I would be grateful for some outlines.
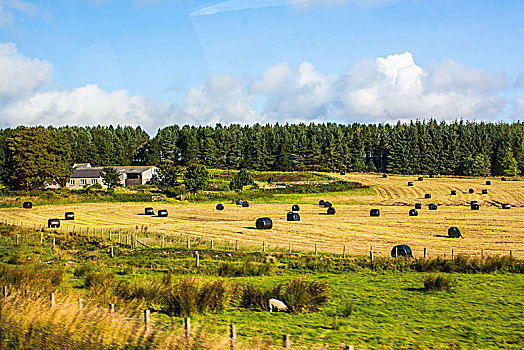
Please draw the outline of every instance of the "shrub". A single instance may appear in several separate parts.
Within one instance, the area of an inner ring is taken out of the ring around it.
[[[168,315],[175,316],[188,316],[197,312],[198,290],[198,284],[195,278],[182,278],[172,285],[172,286],[165,296],[164,301],[165,306],[164,310]]]
[[[283,300],[292,312],[318,311],[320,305],[324,304],[328,299],[327,292],[327,283],[323,281],[310,281],[303,279],[297,278],[288,282],[284,287]]]
[[[27,287],[31,289],[45,291],[52,291],[60,286],[64,278],[65,273],[63,269],[59,268],[50,268],[46,266],[39,265],[33,266],[12,266],[0,265],[0,282],[10,284],[19,288]]]
[[[453,282],[451,278],[451,276],[439,275],[436,276],[431,274],[427,276],[423,279],[424,285],[424,289],[427,291],[432,291],[451,290],[453,286]]]
[[[242,288],[240,302],[240,307],[245,308],[251,308],[261,310],[267,310],[268,306],[268,300],[271,298],[282,299],[281,294],[283,285],[281,284],[276,286],[265,290],[259,287],[252,285],[246,285]]]

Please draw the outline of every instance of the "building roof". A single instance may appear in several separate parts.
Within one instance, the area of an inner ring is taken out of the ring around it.
[[[101,172],[103,172],[103,167],[83,167],[79,168],[75,168],[70,178],[101,178]],[[140,174],[150,169],[155,168],[154,166],[117,166],[113,167],[121,174]]]

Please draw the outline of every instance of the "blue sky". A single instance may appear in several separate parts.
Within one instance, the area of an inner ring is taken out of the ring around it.
[[[448,120],[457,118],[494,121],[522,120],[524,110],[524,1],[323,0],[239,0],[217,1],[149,0],[58,0],[51,1],[0,0],[0,128],[21,125],[74,125],[111,124],[141,125],[151,133],[166,125],[188,123],[198,125],[268,122],[394,122],[401,120],[434,118]]]

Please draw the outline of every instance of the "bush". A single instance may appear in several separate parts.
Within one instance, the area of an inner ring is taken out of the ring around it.
[[[33,266],[12,266],[0,265],[0,282],[10,284],[18,288],[22,288],[26,287],[30,289],[44,291],[53,291],[60,286],[64,278],[65,273],[63,269],[59,268],[50,268],[46,266],[39,265]]]
[[[261,310],[268,310],[268,300],[271,298],[282,299],[281,295],[282,287],[284,285],[280,284],[274,287],[266,289],[265,290],[259,287],[252,285],[246,285],[242,288],[240,302],[240,307],[248,309],[249,308]]]
[[[439,275],[436,276],[431,274],[427,276],[423,279],[424,285],[424,289],[427,291],[438,291],[447,290],[447,291],[451,290],[453,286],[453,282],[451,278],[451,276]]]

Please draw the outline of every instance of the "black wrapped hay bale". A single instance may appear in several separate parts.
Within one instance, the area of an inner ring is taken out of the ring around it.
[[[325,205],[325,201],[324,200],[320,200],[318,204],[321,206],[324,206]]]
[[[216,205],[216,210],[224,210],[224,208],[223,204],[220,203]]]
[[[383,178],[387,178],[389,176],[387,174],[383,174],[382,176]]]
[[[437,210],[437,205],[434,203],[432,203],[428,205],[429,210]]]
[[[27,202],[23,202],[23,208],[27,209],[31,209],[32,207],[32,202],[26,201]]]
[[[391,255],[393,258],[400,257],[413,257],[411,248],[407,245],[405,244],[401,244],[403,245],[398,245],[392,248]]]
[[[479,210],[480,207],[479,204],[471,204],[471,210]]]
[[[48,219],[48,228],[59,228],[60,226],[60,220],[56,218],[54,219]]]
[[[468,192],[471,194],[474,193],[474,189],[472,189],[470,188]]]
[[[296,204],[292,206],[292,211],[296,212],[294,211],[300,211],[300,209],[299,205],[296,205]]]
[[[340,175],[345,175],[345,171],[341,170],[343,171],[340,171]]]
[[[422,177],[418,177],[418,181],[423,181],[424,178]]]
[[[271,229],[272,227],[272,220],[268,217],[261,217],[263,218],[258,218],[256,221],[256,228],[259,229]]]
[[[418,216],[418,211],[415,209],[411,209],[409,212],[409,216]]]
[[[456,227],[450,227],[448,230],[448,236],[451,238],[460,238],[462,236],[460,230]]]
[[[73,220],[75,219],[75,215],[74,212],[65,212],[65,214],[64,219],[67,220]]]
[[[167,217],[168,215],[168,211],[164,209],[162,210],[158,210],[157,215],[159,217]]]
[[[300,215],[298,213],[292,212],[288,212],[287,215],[287,221],[300,221]]]
[[[511,208],[510,204],[502,204],[502,209],[510,209]]]
[[[329,215],[334,215],[336,212],[335,208],[331,206],[331,207],[328,208],[327,213]]]
[[[152,207],[149,207],[145,208],[145,215],[154,215],[154,209]]]
[[[490,180],[486,180],[486,185],[491,185],[491,181]]]
[[[431,198],[431,194],[425,194],[425,198],[427,199]]]
[[[488,190],[486,189],[484,189],[480,192],[483,194],[488,194]]]
[[[457,194],[456,190],[451,190],[451,195],[457,195]]]
[[[503,178],[502,176],[501,181],[506,181],[507,180],[504,176]]]
[[[422,209],[422,204],[420,203],[416,203],[415,205],[415,209]]]
[[[408,182],[407,186],[411,186],[409,187],[413,186],[413,182]]]
[[[429,178],[434,178],[434,176],[435,175],[431,174],[430,173]]]
[[[248,201],[243,201],[242,203],[242,207],[249,207],[250,205]]]
[[[379,217],[380,215],[380,210],[378,209],[371,209],[370,212],[370,216],[373,217]]]
[[[243,201],[239,199],[239,200],[236,201],[236,205],[242,205],[243,203]]]
[[[332,206],[332,203],[328,201],[327,200],[324,204],[324,207],[328,207],[328,208]]]

